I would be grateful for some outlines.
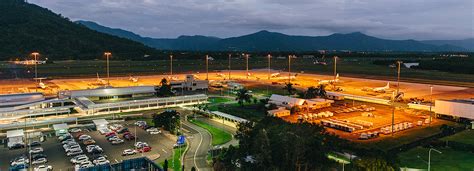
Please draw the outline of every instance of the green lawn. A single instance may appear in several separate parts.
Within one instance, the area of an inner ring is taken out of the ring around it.
[[[168,164],[169,168],[171,168],[175,171],[181,171],[181,157],[185,151],[186,147],[187,146],[181,146],[183,147],[173,149],[173,155],[174,153],[172,160],[168,160]],[[164,165],[164,161],[159,164],[163,167]]]
[[[232,140],[232,135],[229,133],[225,131],[219,129],[213,126],[201,121],[197,120],[190,120],[190,122],[209,131],[211,133],[212,137],[212,146],[224,144]]]
[[[208,100],[211,104],[225,103],[226,102],[233,101],[235,100],[223,97],[209,97]]]
[[[441,150],[442,154],[432,151],[431,156],[431,167],[433,171],[465,171],[474,169],[474,154],[469,152],[463,151],[459,151],[453,150],[449,148],[441,148],[437,150]],[[399,157],[401,165],[399,166],[403,167],[423,169],[427,169],[427,163],[425,163],[428,159],[428,154],[429,148],[417,147],[410,150],[399,154]],[[416,157],[419,156],[420,158]]]
[[[218,111],[229,114],[239,117],[249,120],[253,121],[257,121],[261,119],[265,116],[266,111],[258,109],[258,104],[251,104],[245,103],[245,104],[242,108],[239,104],[235,103],[232,103],[234,104],[223,104],[211,106],[210,105],[209,110],[214,111]]]
[[[448,141],[453,141],[467,144],[471,144],[474,145],[474,130],[465,130],[463,131],[450,136],[442,138],[441,140]]]

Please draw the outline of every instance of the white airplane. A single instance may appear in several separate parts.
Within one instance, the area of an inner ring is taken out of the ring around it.
[[[288,79],[292,80],[296,79],[296,78],[298,74],[294,74],[296,75],[286,76],[282,76],[278,77],[278,80],[288,80]]]
[[[275,78],[280,76],[280,73],[272,73],[270,76],[270,78]]]
[[[168,76],[168,80],[171,81],[175,80],[179,80],[179,78],[175,76]]]
[[[107,85],[107,81],[103,79],[100,78],[98,72],[97,75],[97,79],[95,84],[100,85]]]
[[[383,93],[390,89],[390,85],[388,81],[387,84],[387,85],[383,87],[369,88],[364,88],[361,90],[366,91],[371,91],[381,93]]]
[[[217,77],[220,77],[225,78],[225,75],[221,73],[216,73]]]
[[[336,74],[336,78],[331,80],[320,80],[319,79],[318,84],[330,84],[339,82],[339,74]]]
[[[41,81],[44,79],[47,79],[45,78],[38,78],[36,79],[40,81],[39,82],[37,86],[37,88],[46,89],[47,87],[47,85]]]
[[[134,77],[130,75],[129,80],[130,81],[134,83],[137,83],[139,79],[137,78],[139,77]]]

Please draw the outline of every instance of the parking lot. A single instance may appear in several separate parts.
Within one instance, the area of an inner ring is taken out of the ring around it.
[[[121,162],[122,160],[132,158],[144,156],[148,156],[153,159],[160,155],[158,162],[172,156],[172,150],[175,140],[169,136],[164,135],[163,133],[152,135],[148,133],[144,130],[136,126],[136,132],[137,142],[147,142],[151,148],[151,151],[127,156],[121,156],[124,149],[134,149],[135,140],[125,140],[124,143],[113,145],[107,141],[105,135],[102,135],[97,131],[93,129],[82,128],[82,133],[90,136],[96,141],[96,145],[100,146],[103,150],[103,155],[106,155],[111,164]],[[69,161],[73,156],[70,157],[66,156],[65,150],[63,148],[61,143],[53,133],[50,133],[44,142],[42,142],[41,146],[44,150],[43,154],[47,156],[48,161],[47,165],[52,165],[54,170],[74,170],[74,165]],[[2,147],[0,150],[1,155],[0,156],[0,170],[8,170],[9,166],[10,160],[23,154],[27,153],[25,148],[20,149],[10,150],[6,147]],[[131,133],[135,135],[135,128],[134,121],[129,121],[118,123],[128,128]],[[94,156],[88,154],[84,144],[76,138],[76,135],[80,133],[72,133],[75,141],[79,143],[84,153],[90,158]],[[123,138],[120,134],[119,138]]]

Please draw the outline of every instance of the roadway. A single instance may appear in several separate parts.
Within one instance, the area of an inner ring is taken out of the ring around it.
[[[208,151],[212,146],[211,144],[212,140],[212,136],[208,131],[189,122],[183,117],[182,122],[182,126],[185,131],[184,131],[188,141],[189,148],[187,152],[184,157],[184,161],[185,169],[189,169],[195,167],[199,171],[211,171],[212,167],[208,165],[206,160]]]

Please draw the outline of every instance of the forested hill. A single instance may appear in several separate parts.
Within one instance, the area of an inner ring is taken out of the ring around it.
[[[113,58],[118,59],[138,59],[146,57],[151,58],[156,57],[159,52],[155,49],[134,41],[102,33],[89,29],[82,25],[71,22],[70,20],[45,8],[32,4],[27,3],[22,0],[0,0],[0,60],[7,60],[19,57],[25,57],[32,52],[36,51],[40,53],[44,56],[54,60],[61,59],[93,59],[102,58],[104,51],[109,51],[113,52]]]

